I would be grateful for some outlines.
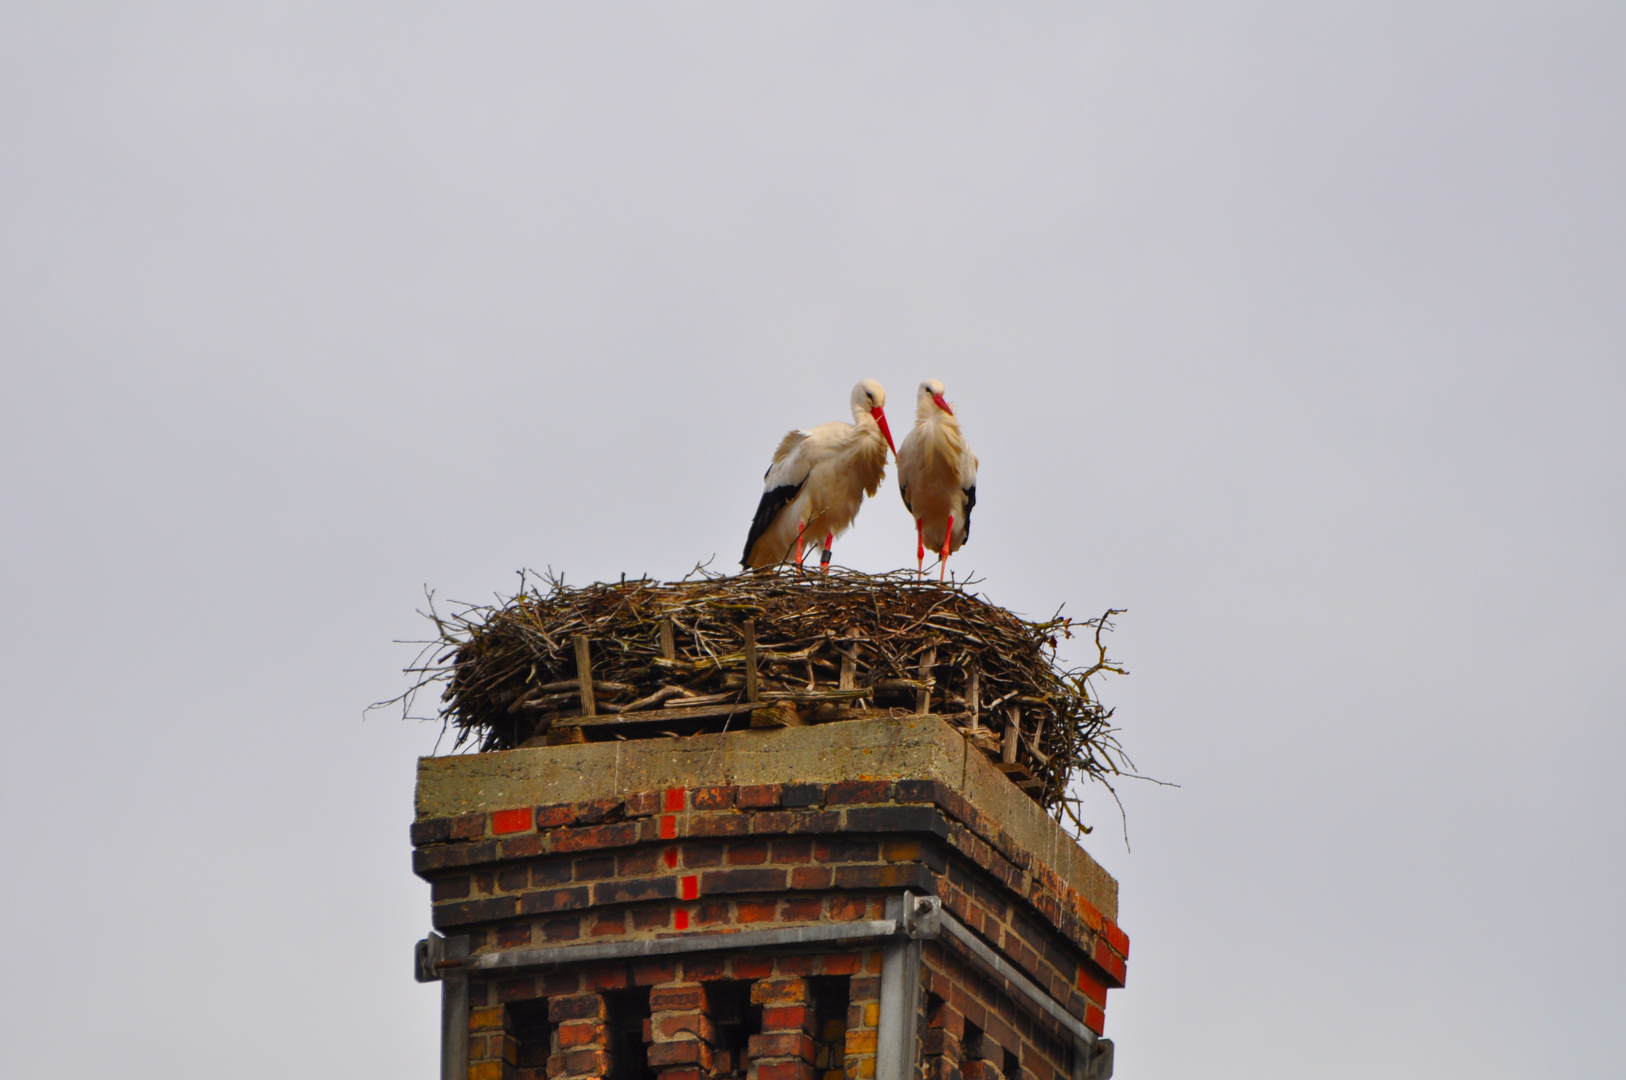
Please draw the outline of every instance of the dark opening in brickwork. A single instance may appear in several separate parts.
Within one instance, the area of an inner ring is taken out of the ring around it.
[[[517,1067],[521,1070],[536,1070],[536,1073],[522,1072],[521,1076],[545,1076],[546,1062],[551,1051],[553,1028],[548,1016],[548,1004],[546,999],[533,999],[511,1003],[508,1007],[508,1029],[517,1044]]]
[[[646,986],[609,992],[604,995],[605,1001],[610,1069],[605,1080],[654,1080],[655,1074],[648,1063],[644,1024],[651,1017],[650,990]]]
[[[762,1033],[762,1007],[750,1001],[750,982],[741,980],[716,980],[705,983],[707,1007],[716,1035],[716,1042],[712,1075],[717,1080],[728,1077],[745,1077],[749,1066],[747,1048],[750,1037]]]
[[[815,1008],[815,1075],[822,1080],[843,1080],[847,1017],[850,1000],[850,976],[823,976],[808,979]]]

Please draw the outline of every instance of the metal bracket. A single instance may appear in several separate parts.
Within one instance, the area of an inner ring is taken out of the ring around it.
[[[443,978],[442,970],[438,965],[444,958],[444,936],[432,933],[428,937],[417,942],[415,949],[415,980],[420,983],[439,981]]]
[[[942,903],[938,897],[905,894],[903,898],[901,924],[906,936],[914,940],[935,939],[942,930]]]

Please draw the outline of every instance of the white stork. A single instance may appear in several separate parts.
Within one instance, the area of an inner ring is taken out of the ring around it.
[[[940,581],[944,576],[948,555],[962,546],[968,538],[970,514],[975,504],[978,460],[968,447],[949,403],[944,399],[945,387],[938,380],[925,380],[917,392],[916,423],[896,453],[900,489],[904,503],[917,523],[917,577],[922,576],[926,537],[942,538],[940,553]]]
[[[865,493],[875,495],[883,478],[888,448],[895,450],[883,409],[886,394],[880,383],[866,379],[855,386],[850,399],[854,423],[832,422],[804,431],[791,431],[782,440],[765,475],[764,491],[751,526],[741,562],[745,568],[779,564],[794,556],[799,568],[802,562],[805,536],[824,536],[820,567],[827,573],[834,537],[844,532],[856,517]]]

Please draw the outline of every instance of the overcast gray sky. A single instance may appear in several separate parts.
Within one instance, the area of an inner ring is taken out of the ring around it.
[[[1626,6],[1390,4],[223,6],[7,4],[0,13],[0,653],[7,681],[0,800],[9,826],[0,1035],[12,1075],[433,1077],[437,994],[410,981],[411,944],[428,928],[428,895],[407,862],[414,764],[437,730],[361,710],[400,689],[424,584],[469,600],[513,587],[516,568],[555,566],[575,581],[733,566],[775,441],[787,428],[844,418],[853,381],[881,380],[900,436],[921,378],[942,378],[982,463],[976,530],[958,563],[994,601],[1031,614],[1127,607],[1113,649],[1134,673],[1103,688],[1138,764],[1181,788],[1128,787],[1129,853],[1110,803],[1093,795],[1091,851],[1120,879],[1131,976],[1107,1009],[1122,1078],[1616,1077],[1626,992],[1623,605],[1626,600]],[[889,480],[835,556],[867,570],[910,562],[913,530]]]

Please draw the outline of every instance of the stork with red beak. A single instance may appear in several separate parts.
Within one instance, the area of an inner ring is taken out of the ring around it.
[[[824,536],[820,567],[827,573],[835,537],[841,535],[855,519],[865,494],[875,495],[883,478],[888,449],[895,450],[884,413],[885,391],[875,380],[864,380],[854,387],[850,400],[854,423],[834,422],[788,433],[781,442],[765,475],[764,491],[752,523],[741,562],[745,568],[779,564],[793,558],[800,568],[806,538]]]
[[[896,453],[901,496],[917,525],[917,578],[923,575],[923,561],[928,537],[937,545],[940,538],[940,581],[945,574],[947,557],[966,542],[969,532],[969,519],[975,503],[978,460],[968,447],[950,404],[945,400],[943,383],[926,379],[917,392],[916,423]]]

